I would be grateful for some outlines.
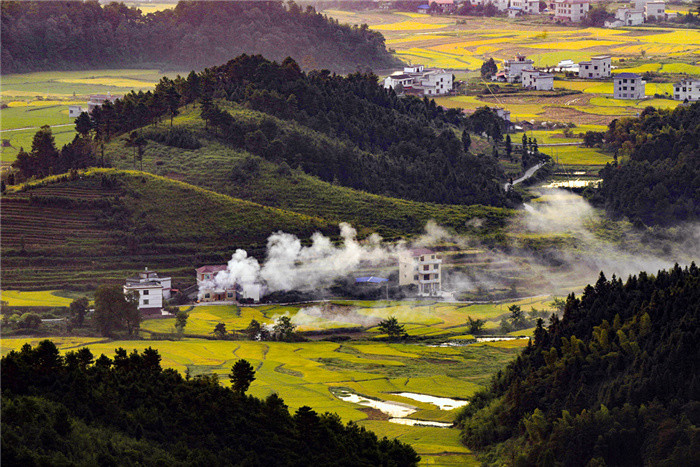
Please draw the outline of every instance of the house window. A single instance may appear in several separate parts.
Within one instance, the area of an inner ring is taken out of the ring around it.
[[[149,295],[149,292],[151,291],[147,290],[143,290],[143,295]]]
[[[150,304],[149,303],[149,301],[150,300],[147,299],[143,300],[143,304],[146,305]]]
[[[227,292],[227,296],[228,298],[232,298],[233,297],[233,293],[231,292]]]
[[[419,276],[418,275],[414,275],[414,279],[415,281],[419,280]]]
[[[208,299],[209,297],[210,299],[210,293],[206,293],[204,296],[204,298]]]
[[[425,271],[429,270],[429,265],[424,265],[423,268],[424,272]]]
[[[210,275],[209,274],[205,274],[204,277],[205,280],[209,280],[210,279]]]

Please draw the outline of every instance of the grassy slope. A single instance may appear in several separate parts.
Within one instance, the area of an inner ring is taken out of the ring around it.
[[[68,180],[64,177],[54,177],[29,184],[24,191],[14,191],[3,197],[3,268],[2,272],[3,286],[9,288],[49,288],[77,284],[95,288],[97,279],[119,282],[131,271],[147,266],[164,268],[176,277],[190,277],[192,268],[210,260],[223,260],[238,246],[254,251],[263,247],[270,232],[283,229],[305,237],[317,230],[332,234],[337,228],[322,219],[268,207],[218,194],[184,183],[149,174],[111,169],[92,169],[81,173],[80,179]],[[109,207],[80,206],[69,208],[53,205],[30,205],[29,197],[69,198],[79,201],[120,199]],[[117,213],[126,216],[114,225],[108,224],[110,217],[117,220]],[[112,179],[111,186],[104,187],[103,178]],[[27,253],[21,252],[23,244]]]
[[[204,124],[199,117],[199,109],[182,109],[182,114],[175,119],[175,125],[187,128],[196,133],[203,145],[199,150],[186,150],[167,146],[150,141],[145,151],[143,170],[178,179],[222,193],[266,205],[273,206],[312,216],[318,216],[332,222],[349,222],[357,227],[365,227],[364,233],[372,230],[390,238],[421,232],[428,220],[433,219],[442,225],[459,230],[464,229],[466,221],[476,217],[486,219],[489,227],[499,226],[510,214],[509,210],[490,207],[443,205],[410,201],[371,194],[325,182],[296,170],[288,174],[281,174],[277,164],[258,158],[259,166],[254,173],[241,167],[245,159],[251,157],[247,152],[230,148],[215,140],[204,129]],[[273,118],[262,113],[227,104],[227,110],[241,121],[258,121],[264,117],[273,119],[281,128],[294,127],[308,137],[328,140],[327,136],[299,126],[294,123]],[[106,153],[116,167],[125,168],[134,167],[131,149],[124,147],[125,135],[107,145]]]

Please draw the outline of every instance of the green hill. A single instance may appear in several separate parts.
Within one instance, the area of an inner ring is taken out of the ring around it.
[[[337,235],[339,221],[352,221],[362,236],[377,231],[387,236],[403,236],[421,232],[429,219],[455,228],[467,229],[464,223],[473,218],[485,219],[482,231],[503,225],[509,214],[508,210],[475,206],[441,206],[382,197],[332,185],[294,171],[288,176],[280,178],[274,165],[262,161],[258,175],[246,186],[247,191],[228,190],[231,194],[258,193],[250,198],[262,201],[279,200],[276,205],[295,208],[302,212],[268,206],[218,193],[180,181],[143,172],[114,169],[91,169],[47,178],[11,188],[1,199],[3,268],[2,281],[4,289],[94,289],[101,280],[120,284],[128,274],[147,266],[172,275],[176,281],[193,282],[193,268],[208,262],[225,262],[237,247],[259,257],[263,257],[267,236],[279,230],[295,234],[305,242],[315,230],[333,237]],[[172,177],[180,177],[221,189],[223,181],[203,174],[200,179],[177,173],[168,173]],[[150,143],[144,165],[152,164],[151,154],[163,154],[164,146]],[[250,157],[239,153],[217,152],[219,158],[230,157],[229,164]],[[206,159],[200,169],[226,166],[225,159]],[[329,217],[325,218],[309,214],[315,212]]]
[[[700,465],[700,375],[700,271],[694,263],[684,269],[678,266],[653,276],[643,272],[624,283],[615,277],[608,281],[602,274],[594,286],[587,286],[580,299],[570,294],[561,320],[554,316],[546,329],[541,320],[534,332],[534,340],[515,361],[495,376],[490,388],[475,395],[457,421],[463,428],[463,440],[470,448],[482,451],[482,460],[489,465],[564,465],[568,466],[617,465]]]
[[[174,121],[174,131],[165,125],[140,130],[144,135],[153,137],[171,132],[183,131],[194,136],[201,144],[200,148],[191,150],[170,146],[150,139],[144,149],[143,170],[196,185],[214,191],[258,203],[325,219],[334,223],[348,222],[360,229],[360,233],[377,232],[388,238],[423,232],[426,222],[432,219],[444,226],[460,231],[468,230],[466,222],[477,217],[484,221],[483,232],[502,226],[512,211],[502,208],[482,206],[446,205],[413,201],[372,194],[323,181],[285,163],[257,156],[244,149],[233,148],[221,141],[214,133],[205,130],[205,124],[200,118],[200,108],[188,107]],[[302,136],[303,145],[323,147],[337,143],[326,135],[304,127],[292,121],[286,121],[234,104],[222,102],[223,108],[233,116],[237,123],[250,129],[275,127],[280,134],[287,132]],[[125,169],[134,167],[133,150],[125,145],[128,137],[124,135],[113,140],[106,146],[105,153],[112,166]]]
[[[127,272],[147,266],[161,269],[179,279],[192,280],[192,269],[208,261],[225,261],[236,248],[244,248],[255,253],[261,252],[270,233],[279,230],[284,230],[306,238],[317,229],[331,235],[337,231],[337,227],[322,219],[273,208],[215,193],[181,182],[145,173],[110,169],[91,169],[45,179],[24,185],[2,197],[3,253],[2,283],[5,289],[95,288],[98,281],[107,280],[122,282]]]

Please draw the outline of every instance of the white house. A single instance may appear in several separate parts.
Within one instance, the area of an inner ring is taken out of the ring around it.
[[[91,113],[96,107],[100,107],[106,102],[114,102],[124,96],[119,95],[112,95],[111,93],[105,94],[107,95],[101,94],[90,95],[87,103],[87,107],[83,107],[79,105],[69,105],[69,118],[77,118],[80,114],[84,112]]]
[[[523,15],[524,14],[521,8],[517,7],[510,7],[508,8],[507,9],[507,13],[509,18],[515,18]]]
[[[665,19],[665,1],[650,1],[645,4],[644,9],[644,15],[646,20],[649,21],[650,19],[661,20]]]
[[[521,81],[522,71],[526,69],[531,69],[535,61],[528,59],[524,56],[518,55],[515,60],[504,60],[504,66],[505,78],[507,82],[512,83]]]
[[[510,6],[513,8],[519,8],[525,14],[535,15],[539,14],[539,0],[510,0]]]
[[[590,61],[583,61],[579,63],[579,69],[578,76],[584,78],[603,78],[611,76],[611,57],[607,55],[599,56],[592,57]]]
[[[590,0],[556,0],[555,7],[555,19],[560,21],[573,22],[580,22],[587,14],[590,8]]]
[[[537,90],[553,90],[553,75],[530,69],[527,69],[522,71],[522,86],[525,88],[529,88]]]
[[[396,85],[401,84],[405,93],[416,94],[425,96],[442,95],[448,94],[453,89],[453,81],[452,74],[441,69],[433,68],[426,68],[422,65],[405,66],[403,71],[393,73],[384,80],[384,87],[396,89]]]
[[[692,79],[688,78],[674,84],[674,91],[673,96],[675,100],[684,101],[686,100],[691,101],[696,101],[700,100],[700,79]]]
[[[606,27],[634,26],[643,24],[644,20],[644,9],[622,8],[616,9],[615,18],[616,18],[614,22],[606,22]]]
[[[496,9],[500,12],[506,11],[509,7],[509,1],[511,0],[492,0],[492,4],[496,7]]]
[[[491,109],[495,112],[496,112],[497,116],[505,121],[509,124],[511,123],[511,112],[508,110],[504,108],[498,107]]]
[[[171,277],[159,277],[155,271],[150,271],[146,267],[145,270],[139,273],[138,277],[128,278],[123,288],[123,292],[127,294],[132,292],[138,294],[139,298],[139,309],[143,315],[154,315],[167,314],[162,311],[163,305],[163,301],[169,299],[171,295]]]
[[[399,256],[399,285],[408,285],[413,284],[417,285],[419,295],[436,295],[440,293],[442,289],[442,274],[441,269],[442,259],[433,251],[423,248],[419,248],[402,252]]]
[[[81,113],[86,112],[87,112],[87,108],[83,108],[82,106],[78,105],[69,105],[69,118],[77,118]]]
[[[614,91],[613,96],[617,99],[641,99],[645,97],[645,81],[643,81],[640,75],[633,73],[620,73],[613,76],[614,85]]]

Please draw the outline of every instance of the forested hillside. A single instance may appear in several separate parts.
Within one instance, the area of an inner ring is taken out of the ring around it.
[[[592,199],[604,205],[607,211],[614,216],[626,216],[631,220],[650,225],[655,224],[667,225],[700,219],[700,102],[689,106],[679,106],[673,111],[647,107],[638,118],[628,118],[612,121],[606,134],[601,135],[608,150],[615,152],[621,160],[621,164],[610,164],[601,171],[603,182],[601,188]]]
[[[175,8],[144,15],[138,9],[114,2],[101,6],[97,0],[72,1],[28,1],[2,2],[2,73],[19,73],[35,71],[155,66],[171,69],[199,69],[224,62],[242,53],[263,54],[271,59],[280,61],[288,56],[294,56],[305,69],[326,69],[343,72],[369,68],[378,69],[395,67],[400,64],[385,48],[383,35],[363,26],[340,25],[337,21],[317,13],[310,7],[304,10],[293,2],[263,1],[182,1]]]
[[[595,286],[587,286],[580,299],[570,294],[561,320],[553,316],[548,327],[539,322],[534,334],[534,340],[513,363],[495,376],[489,389],[475,395],[458,420],[463,429],[463,440],[469,447],[482,451],[482,459],[488,464],[591,466],[596,465],[700,465],[700,374],[700,269],[693,263],[690,267],[661,271],[654,277],[643,272],[624,283],[618,278],[606,279],[602,273]]]
[[[465,135],[466,119],[457,109],[444,110],[431,100],[398,97],[378,84],[376,75],[357,73],[344,77],[324,72],[303,73],[292,59],[286,59],[280,64],[255,56],[242,55],[222,66],[209,68],[199,74],[192,72],[185,78],[163,78],[152,92],[129,93],[114,104],[108,103],[76,119],[77,139],[59,151],[51,145],[50,138],[38,133],[30,153],[20,151],[15,166],[23,178],[105,163],[103,149],[89,157],[82,157],[83,150],[104,145],[127,133],[130,139],[124,143],[142,155],[153,142],[190,151],[187,160],[204,160],[208,151],[197,138],[205,138],[236,151],[244,151],[254,156],[252,170],[263,159],[278,166],[281,173],[288,173],[292,167],[324,181],[380,195],[431,203],[504,206],[507,201],[500,182],[504,175],[495,158],[468,153],[466,144],[456,135]],[[186,123],[193,129],[173,127],[173,119],[182,112],[187,113]],[[242,166],[242,178],[255,172]],[[203,176],[193,168],[186,175]],[[229,179],[232,187],[241,179]],[[122,153],[132,151],[120,145]],[[230,168],[223,165],[219,174]],[[252,114],[241,113],[248,108]],[[486,111],[496,120],[495,113]],[[146,167],[151,172],[158,167]]]
[[[221,386],[215,376],[183,377],[174,370],[161,369],[159,352],[149,348],[140,353],[117,349],[113,359],[103,355],[96,360],[87,348],[60,355],[55,345],[47,339],[33,348],[28,344],[2,358],[2,465],[304,465],[384,465],[409,466],[417,464],[419,458],[413,448],[395,440],[382,439],[352,423],[344,426],[338,416],[330,413],[320,414],[308,407],[302,407],[292,416],[283,401],[275,394],[261,400]]]

